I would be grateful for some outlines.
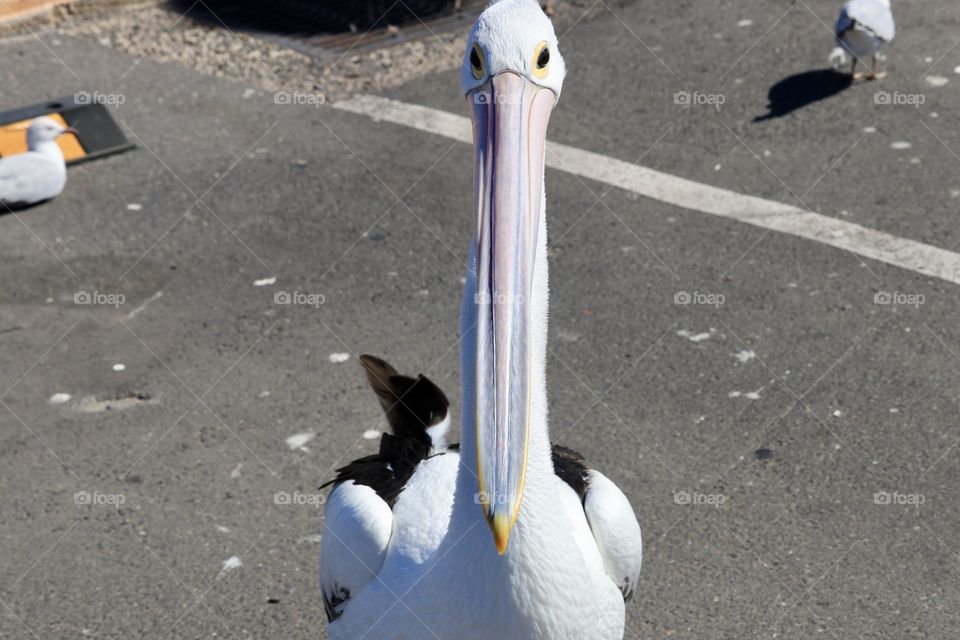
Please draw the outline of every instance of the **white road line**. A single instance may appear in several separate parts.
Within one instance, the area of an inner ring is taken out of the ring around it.
[[[546,162],[549,167],[593,180],[676,206],[811,240],[905,269],[960,284],[960,254],[777,202],[746,195],[707,185],[563,144],[550,142]],[[469,118],[430,108],[376,96],[360,95],[334,104],[334,108],[367,116],[377,121],[385,121],[468,143],[473,142]]]

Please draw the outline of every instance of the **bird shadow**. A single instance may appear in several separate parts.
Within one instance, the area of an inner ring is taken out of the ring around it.
[[[40,206],[52,200],[52,198],[32,203],[20,202],[9,203],[0,201],[0,216],[8,214],[23,212]]]
[[[754,118],[754,123],[782,117],[813,103],[833,96],[850,87],[853,83],[850,75],[830,69],[818,69],[789,76],[779,81],[770,88],[768,94],[768,113]]]

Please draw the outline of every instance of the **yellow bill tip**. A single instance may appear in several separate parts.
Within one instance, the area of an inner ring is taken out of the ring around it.
[[[495,514],[490,524],[498,553],[501,556],[505,554],[507,550],[511,528],[512,528],[506,514]]]

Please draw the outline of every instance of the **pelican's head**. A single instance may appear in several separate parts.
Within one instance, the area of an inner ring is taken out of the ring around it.
[[[531,295],[544,197],[543,184],[546,131],[550,114],[559,96],[565,69],[552,25],[534,0],[501,0],[482,13],[470,33],[461,73],[464,90],[472,118],[475,155],[476,229],[475,233],[477,344],[474,400],[479,498],[499,553],[506,553],[509,537],[520,512],[527,468],[531,399]]]
[[[54,119],[48,116],[43,116],[35,118],[31,121],[27,130],[27,134],[28,148],[33,149],[41,143],[55,140],[65,133],[76,131],[72,128],[63,126]]]
[[[482,13],[474,24],[468,39],[461,71],[461,81],[465,95],[479,89],[501,74],[512,73],[539,87],[551,89],[555,99],[559,97],[565,73],[564,61],[558,50],[557,40],[551,21],[543,12],[535,0],[502,0],[493,4]]]

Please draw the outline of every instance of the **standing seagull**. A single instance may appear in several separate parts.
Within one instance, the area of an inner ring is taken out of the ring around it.
[[[0,213],[10,209],[32,205],[58,196],[64,189],[67,178],[66,166],[63,154],[55,140],[67,132],[75,132],[74,128],[61,126],[57,121],[44,115],[32,120],[27,130],[28,151],[0,159]]]
[[[502,0],[483,11],[470,33],[461,73],[463,89],[473,121],[475,206],[472,216],[475,223],[461,308],[462,445],[444,445],[449,422],[446,397],[429,379],[401,376],[384,361],[364,355],[361,360],[394,432],[383,436],[379,452],[341,468],[326,505],[320,564],[320,580],[332,640],[491,640],[622,640],[625,621],[625,601],[637,586],[642,556],[641,530],[627,498],[613,482],[585,465],[578,453],[550,444],[547,419],[546,358],[548,291],[544,172],[547,121],[560,93],[565,71],[553,27],[534,0]]]
[[[830,62],[838,68],[849,54],[852,60],[851,75],[855,80],[864,76],[858,76],[856,72],[857,62],[871,57],[871,70],[865,77],[870,80],[884,76],[876,72],[877,52],[894,39],[895,33],[895,23],[889,0],[849,0],[842,8],[835,27],[836,47],[830,54]]]

